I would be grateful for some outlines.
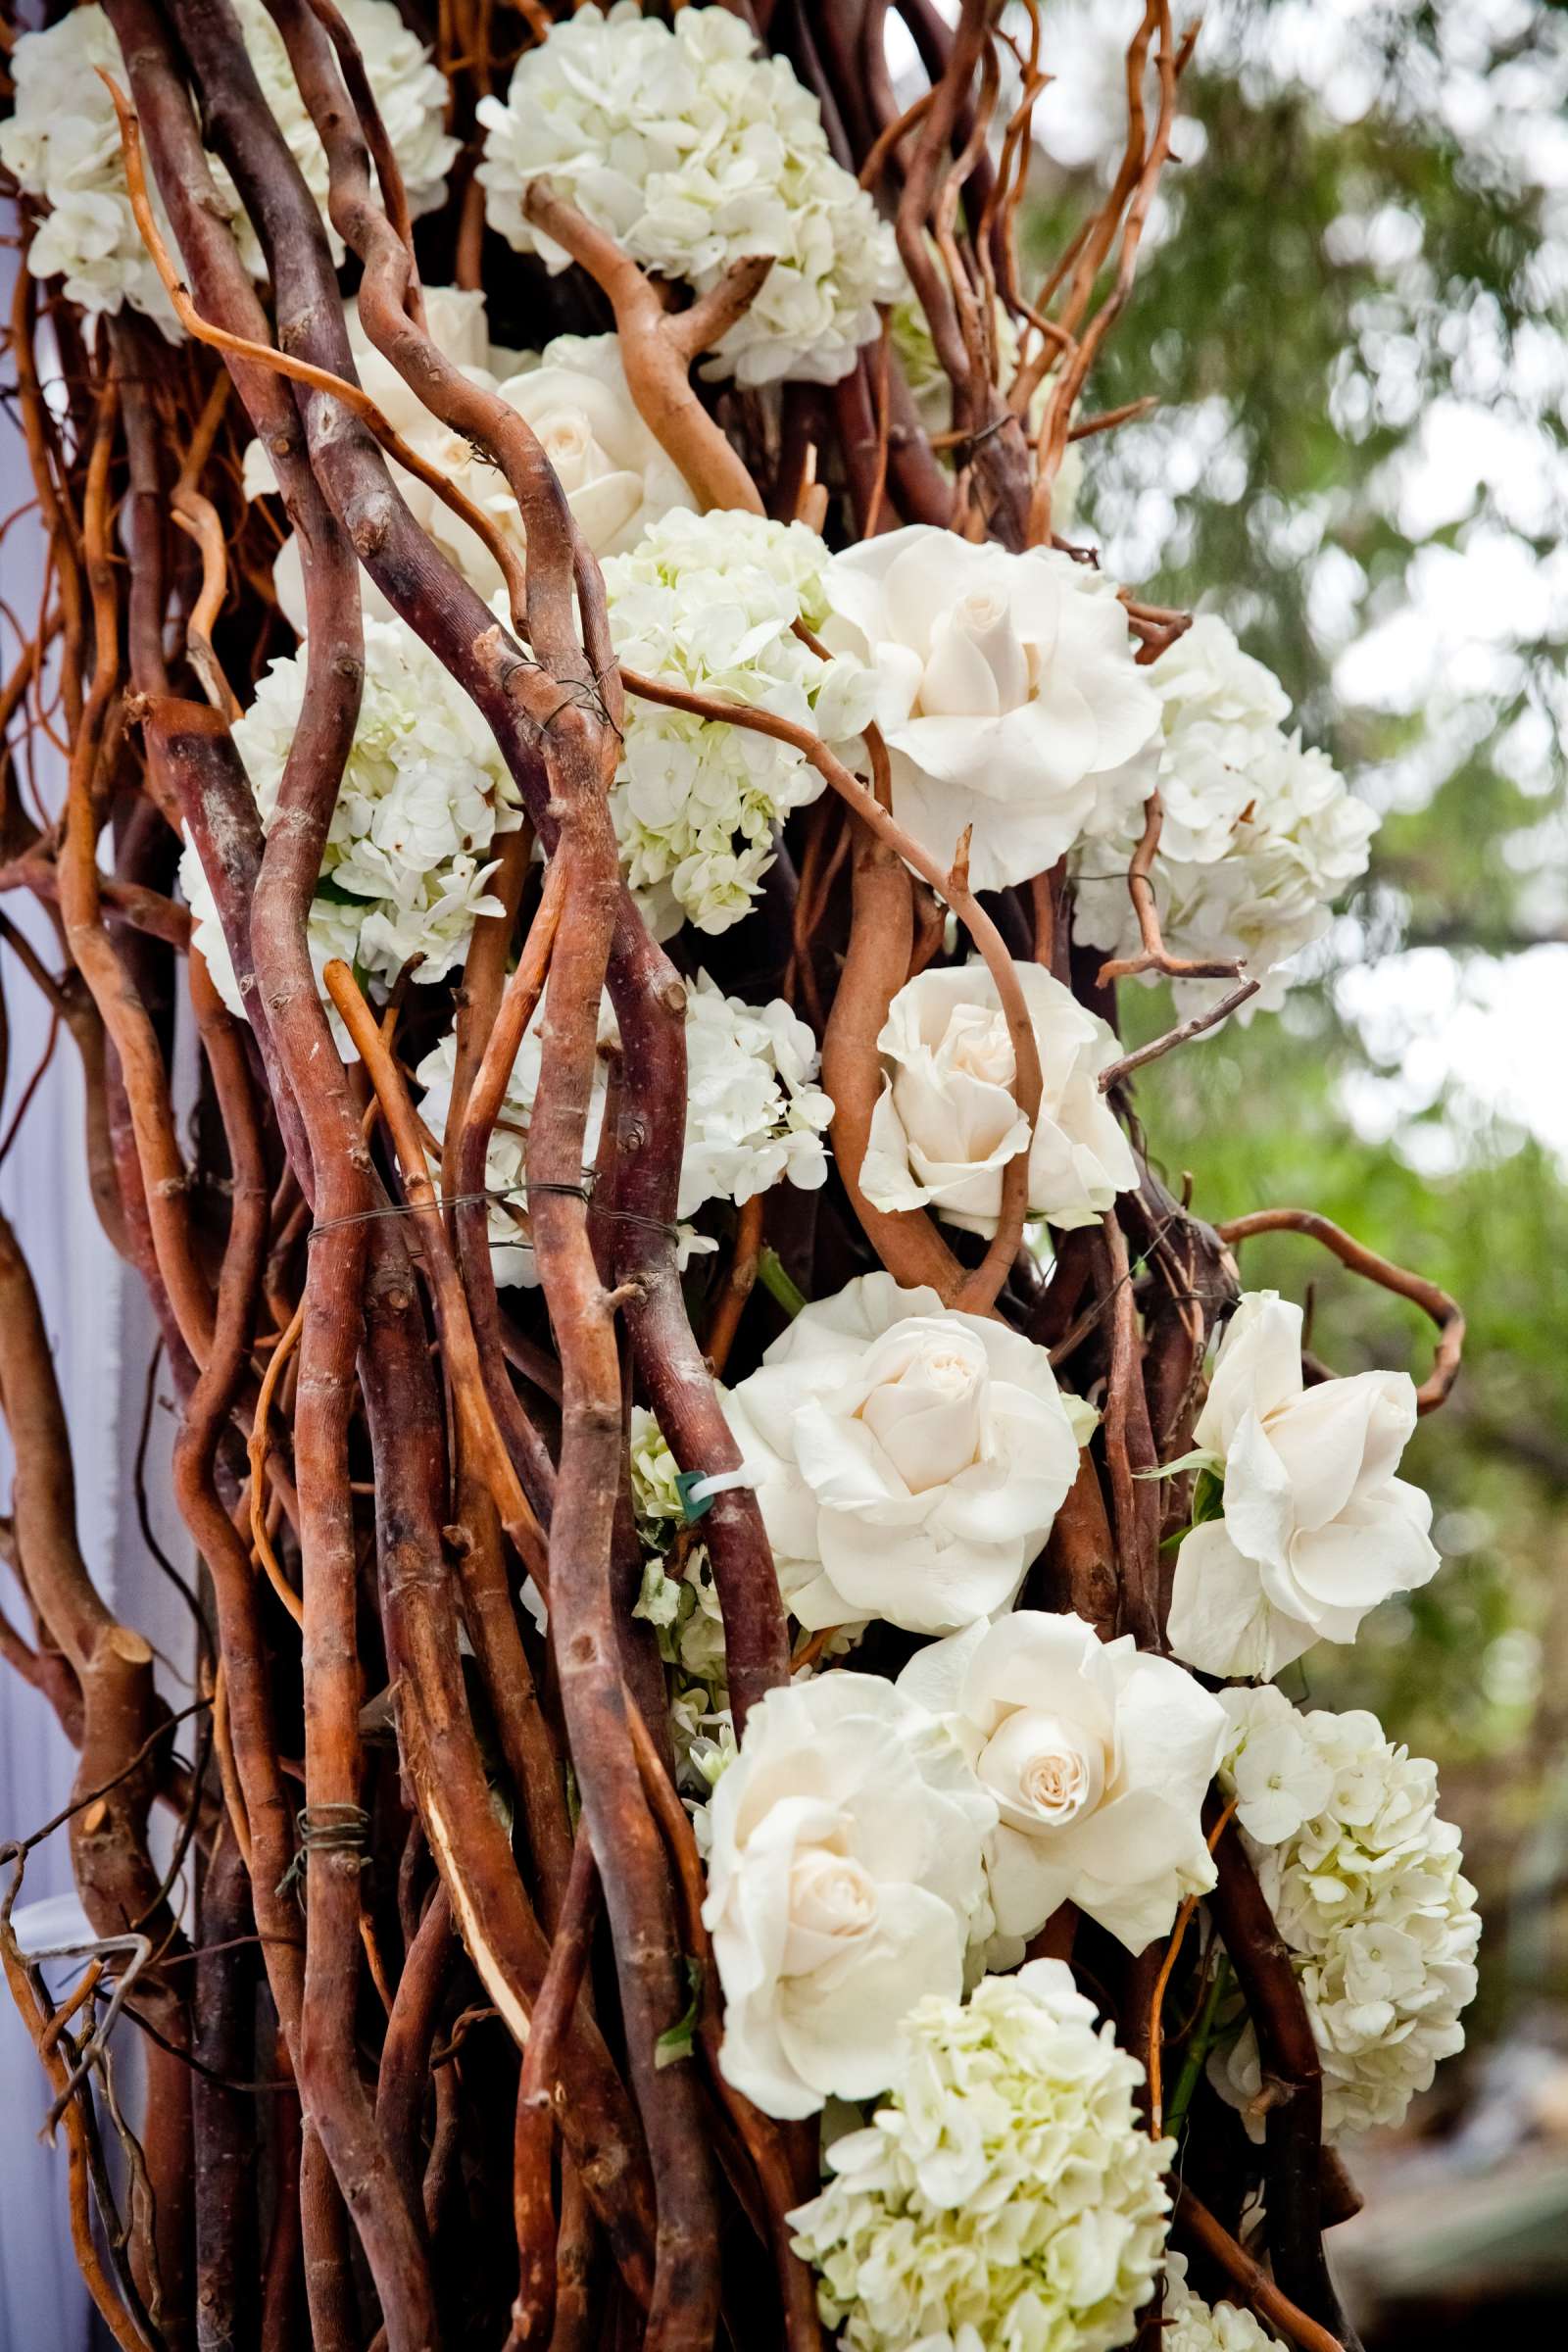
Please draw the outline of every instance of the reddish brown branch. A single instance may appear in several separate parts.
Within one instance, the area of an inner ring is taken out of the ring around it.
[[[1268,2241],[1276,2279],[1283,2292],[1358,2352],[1357,2340],[1343,2315],[1324,2255],[1320,2204],[1321,2065],[1308,2012],[1286,1945],[1269,1911],[1238,1828],[1231,1822],[1221,1829],[1214,1850],[1219,1880],[1208,1901],[1256,2032],[1264,2083],[1271,2097],[1265,2120],[1265,2165]],[[1221,1812],[1213,1798],[1205,1809],[1205,1826],[1212,1834]]]
[[[1432,1371],[1417,1392],[1417,1411],[1424,1414],[1438,1408],[1448,1396],[1459,1372],[1466,1322],[1459,1304],[1436,1285],[1377,1254],[1316,1211],[1281,1207],[1255,1211],[1216,1228],[1222,1242],[1230,1248],[1269,1231],[1299,1232],[1319,1242],[1355,1274],[1417,1304],[1436,1326],[1440,1335]]]

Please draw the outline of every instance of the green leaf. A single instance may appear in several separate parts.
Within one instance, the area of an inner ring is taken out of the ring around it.
[[[363,893],[352,892],[336,880],[333,874],[318,875],[313,895],[318,899],[336,906],[366,909],[373,903]]]
[[[1200,1471],[1195,1485],[1192,1507],[1192,1526],[1197,1527],[1223,1515],[1223,1479],[1210,1468],[1205,1467]]]
[[[685,1962],[691,1997],[687,2011],[677,2023],[659,2035],[655,2047],[655,2069],[662,2070],[693,2056],[695,2034],[699,2019],[704,1973],[702,1962],[687,1956]]]

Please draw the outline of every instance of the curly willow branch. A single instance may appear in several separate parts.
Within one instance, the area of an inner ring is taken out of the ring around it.
[[[1433,1369],[1417,1392],[1417,1411],[1423,1415],[1439,1408],[1449,1396],[1460,1369],[1466,1319],[1457,1302],[1438,1286],[1377,1254],[1318,1212],[1289,1207],[1253,1211],[1215,1228],[1222,1242],[1232,1248],[1264,1233],[1286,1231],[1301,1233],[1323,1245],[1352,1273],[1417,1304],[1438,1328],[1439,1336]]]

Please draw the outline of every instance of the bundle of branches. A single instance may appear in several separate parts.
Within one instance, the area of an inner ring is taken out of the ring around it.
[[[1458,2032],[1475,1923],[1429,1780],[1366,1719],[1297,1715],[1269,1678],[1438,1564],[1398,1451],[1457,1369],[1454,1304],[1303,1210],[1272,1209],[1216,1232],[1154,1172],[1132,1102],[1139,1066],[1280,1001],[1281,963],[1364,863],[1370,821],[1221,624],[1142,605],[1074,534],[1072,490],[1096,357],[1130,295],[1194,41],[1152,0],[1126,56],[1126,143],[1103,199],[1037,286],[1017,251],[1048,45],[1034,1],[797,0],[641,12],[469,0],[103,0],[10,42],[15,116],[0,137],[24,249],[8,341],[47,584],[6,676],[2,880],[44,909],[59,952],[4,917],[4,945],[81,1057],[92,1201],[153,1297],[180,1415],[172,1479],[196,1558],[199,1699],[172,1714],[145,1640],[100,1598],[74,1532],[69,1440],[29,1272],[0,1234],[0,1385],[18,1462],[8,1550],[32,1625],[3,1641],[81,1751],[67,1814],[92,1942],[65,1993],[10,1925],[34,1835],[10,1845],[0,1945],[68,2148],[71,2230],[98,2312],[121,2346],[613,2346],[1099,2347],[1184,2326],[1191,2341],[1349,2342],[1322,2253],[1347,2186],[1322,2140],[1400,2110]],[[1267,1225],[1302,1230],[1439,1325],[1434,1373],[1333,1379],[1273,1294],[1239,1300],[1236,1247]],[[1124,1053],[1117,983],[1171,981],[1178,1024]],[[195,1029],[198,1099],[176,1115],[174,1035]],[[137,2041],[147,2095],[122,2104],[115,2067]]]

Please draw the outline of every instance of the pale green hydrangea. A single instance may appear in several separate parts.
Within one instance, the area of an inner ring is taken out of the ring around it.
[[[1462,1875],[1459,1832],[1437,1816],[1437,1767],[1390,1741],[1370,1712],[1296,1711],[1276,1687],[1222,1692],[1234,1729],[1220,1783],[1238,1797],[1244,1837],[1301,1986],[1322,2063],[1324,2130],[1329,2138],[1401,2122],[1412,2096],[1430,2084],[1438,2062],[1464,2045],[1460,2014],[1476,1992],[1480,1924],[1474,1889]],[[1250,2111],[1262,2083],[1255,2034],[1249,2023],[1210,2062],[1210,2078],[1260,2139],[1262,2120]],[[1248,1829],[1249,1819],[1270,1832],[1267,1843]]]
[[[647,1526],[648,1540],[662,1549],[667,1542],[668,1524],[679,1524],[685,1517],[677,1486],[678,1466],[655,1416],[644,1407],[633,1407],[629,1437],[630,1467],[633,1507],[639,1523]]]
[[[401,621],[366,619],[364,695],[309,916],[308,941],[317,975],[334,956],[357,966],[373,991],[388,987],[413,958],[416,982],[438,981],[463,960],[475,917],[502,909],[489,890],[495,838],[520,823],[516,788],[478,710],[420,639]],[[267,832],[275,820],[280,783],[304,704],[309,666],[303,650],[270,664],[232,731]],[[215,905],[195,850],[186,842],[179,879],[195,919],[195,939],[229,1008],[245,1012]]]
[[[775,261],[754,303],[715,345],[707,372],[752,385],[787,378],[831,383],[850,372],[859,348],[878,333],[877,304],[893,299],[903,279],[892,231],[853,176],[831,158],[818,105],[783,58],[762,58],[741,16],[717,7],[686,7],[669,27],[626,1],[604,14],[596,5],[582,8],[520,57],[505,102],[487,97],[477,111],[487,138],[479,170],[489,222],[518,251],[539,253],[553,270],[566,267],[567,255],[526,220],[521,195],[540,175],[650,270],[706,292],[736,259],[766,253]]]
[[[726,1683],[722,1618],[707,1546],[696,1542],[679,1551],[675,1539],[686,1522],[677,1485],[677,1463],[652,1412],[635,1405],[629,1431],[632,1499],[640,1536],[647,1550],[641,1591],[632,1614],[653,1625],[669,1679],[669,1725],[676,1757],[678,1786],[700,1807],[738,1749]]]
[[[626,666],[726,701],[777,713],[834,742],[859,733],[871,715],[872,680],[858,661],[818,657],[794,631],[798,618],[813,631],[826,616],[822,585],[829,551],[808,527],[722,510],[701,515],[676,510],[656,522],[632,553],[603,564],[615,652]],[[650,704],[629,696],[622,758],[611,804],[628,878],[659,937],[669,936],[684,916],[709,933],[723,931],[746,914],[774,857],[774,829],[788,811],[817,799],[824,780],[800,750],[759,733]]]
[[[1186,2258],[1172,2251],[1167,2257],[1159,2352],[1266,2352],[1278,2343],[1251,2312],[1224,2301],[1211,2306],[1190,2288]]]
[[[823,2321],[844,2328],[845,2352],[1103,2352],[1130,2339],[1163,2257],[1168,2201],[1163,2177],[1174,2143],[1149,2139],[1134,2105],[1143,2071],[1114,2041],[1060,1961],[1036,1961],[1012,1977],[986,1978],[967,2001],[924,1998],[905,2020],[903,2070],[869,2127],[837,2140],[827,2153],[831,2179],[821,2194],[793,2214],[796,2251],[818,2269]]]
[[[14,51],[15,113],[0,131],[0,161],[48,213],[28,251],[28,267],[37,277],[64,276],[67,298],[90,313],[117,314],[123,302],[155,320],[172,342],[184,336],[135,221],[123,170],[115,109],[99,68],[126,88],[128,78],[117,38],[101,6],[72,9],[50,27],[23,34]],[[402,170],[412,211],[417,215],[439,205],[459,143],[444,128],[447,82],[390,0],[338,0],[360,49]],[[262,0],[232,0],[244,42],[266,101],[323,214],[329,181],[325,156],[296,83],[280,34]],[[264,275],[263,258],[241,202],[221,163],[210,158],[217,198],[254,274]],[[149,173],[153,206],[170,250],[177,250],[160,195]]]

